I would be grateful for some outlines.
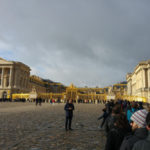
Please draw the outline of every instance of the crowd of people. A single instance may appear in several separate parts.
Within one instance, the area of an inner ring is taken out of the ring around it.
[[[122,101],[120,100],[115,103],[112,101],[108,102],[103,110],[103,114],[98,118],[98,120],[103,119],[100,126],[100,129],[104,129],[106,133],[107,137],[105,148],[105,150],[149,150],[150,148],[150,111],[145,109],[142,102],[136,102]]]

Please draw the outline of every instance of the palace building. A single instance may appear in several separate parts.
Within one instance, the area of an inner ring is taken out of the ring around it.
[[[135,68],[133,72],[134,73],[128,73],[126,77],[127,81],[127,94],[131,96],[134,96],[145,97],[149,103],[150,101],[150,60],[146,60],[148,61],[143,61],[138,64]]]
[[[62,84],[58,82],[54,82],[48,79],[44,79],[39,77],[35,75],[30,75],[30,71],[31,71],[30,67],[20,62],[14,61],[8,61],[2,58],[0,58],[0,99],[6,99],[10,98],[15,99],[34,99],[38,97],[42,97],[42,98],[47,100],[50,99],[70,99],[70,98],[76,101],[79,100],[93,101],[100,100],[110,100],[112,99],[117,100],[122,98],[126,95],[135,95],[141,96],[148,97],[148,87],[150,87],[148,75],[149,71],[148,69],[149,65],[149,62],[143,62],[139,64],[136,68],[135,72],[127,75],[127,82],[121,82],[113,85],[113,86],[101,88],[95,87],[96,88],[84,87],[76,87],[72,84],[70,84],[72,85],[67,87]],[[145,69],[140,69],[143,68]],[[128,94],[127,93],[128,90]]]
[[[20,62],[12,61],[8,61],[4,59],[0,58],[0,99],[13,98],[13,99],[20,98],[30,99],[34,99],[37,97],[41,97],[45,99],[53,99],[51,98],[60,99],[66,99],[71,98],[74,100],[80,99],[91,100],[95,101],[96,99],[99,100],[108,100],[113,98],[114,99],[118,98],[123,95],[126,90],[126,83],[120,83],[116,84],[111,87],[99,88],[98,87],[94,88],[86,87],[83,88],[75,87],[72,83],[71,86],[67,87],[62,84],[58,82],[54,82],[48,79],[43,79],[35,75],[30,75],[30,71],[31,71],[30,67]]]
[[[64,91],[65,91],[66,87],[60,83],[49,80],[43,79],[35,75],[30,75],[30,71],[31,71],[30,67],[20,62],[12,61],[8,61],[2,58],[0,58],[0,99],[2,99],[11,98],[12,94],[21,93],[28,93],[32,92],[33,88],[38,93],[45,93],[49,92],[60,93]]]
[[[9,61],[3,60],[5,59],[0,58],[0,98],[8,98],[11,94],[12,93],[25,93],[29,92],[29,87],[28,89],[29,84],[30,70],[32,69],[26,65],[20,62]]]

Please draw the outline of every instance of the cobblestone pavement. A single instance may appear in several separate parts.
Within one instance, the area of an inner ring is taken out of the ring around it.
[[[65,118],[64,104],[48,104],[46,103],[41,106],[37,106],[33,103],[9,103],[0,103],[0,150],[54,150],[52,149],[59,150],[102,150],[105,144],[105,135],[104,131],[100,131],[98,128],[100,121],[97,121],[97,119],[102,112],[103,105],[97,104],[75,104],[74,118],[72,124],[73,131],[68,131],[66,132],[64,128]]]

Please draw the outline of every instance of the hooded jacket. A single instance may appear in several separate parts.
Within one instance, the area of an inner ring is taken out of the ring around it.
[[[147,138],[143,140],[141,140],[135,143],[133,149],[131,150],[149,150],[150,148],[150,132],[149,130]]]
[[[121,145],[120,150],[132,150],[133,146],[137,141],[142,140],[146,138],[148,134],[148,132],[146,128],[137,128],[134,133],[135,134],[125,137],[122,144]]]
[[[119,150],[122,142],[124,138],[124,136],[128,134],[128,130],[127,129],[123,129],[115,127],[111,129],[108,134],[106,143],[105,148],[105,150]]]

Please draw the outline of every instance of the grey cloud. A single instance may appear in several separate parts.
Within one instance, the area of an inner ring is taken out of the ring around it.
[[[13,0],[15,1],[7,0],[2,0],[0,7],[0,39],[4,39],[11,46],[11,50],[16,59],[27,64],[33,68],[33,73],[36,73],[40,76],[62,82],[66,84],[73,82],[81,87],[86,84],[90,86],[105,86],[124,80],[127,72],[131,72],[138,63],[139,61],[149,59],[150,51],[149,52],[150,42],[150,12],[149,8],[150,4],[149,0],[136,0],[138,1],[125,0],[127,1],[119,0],[108,1],[104,0],[55,0]]]

